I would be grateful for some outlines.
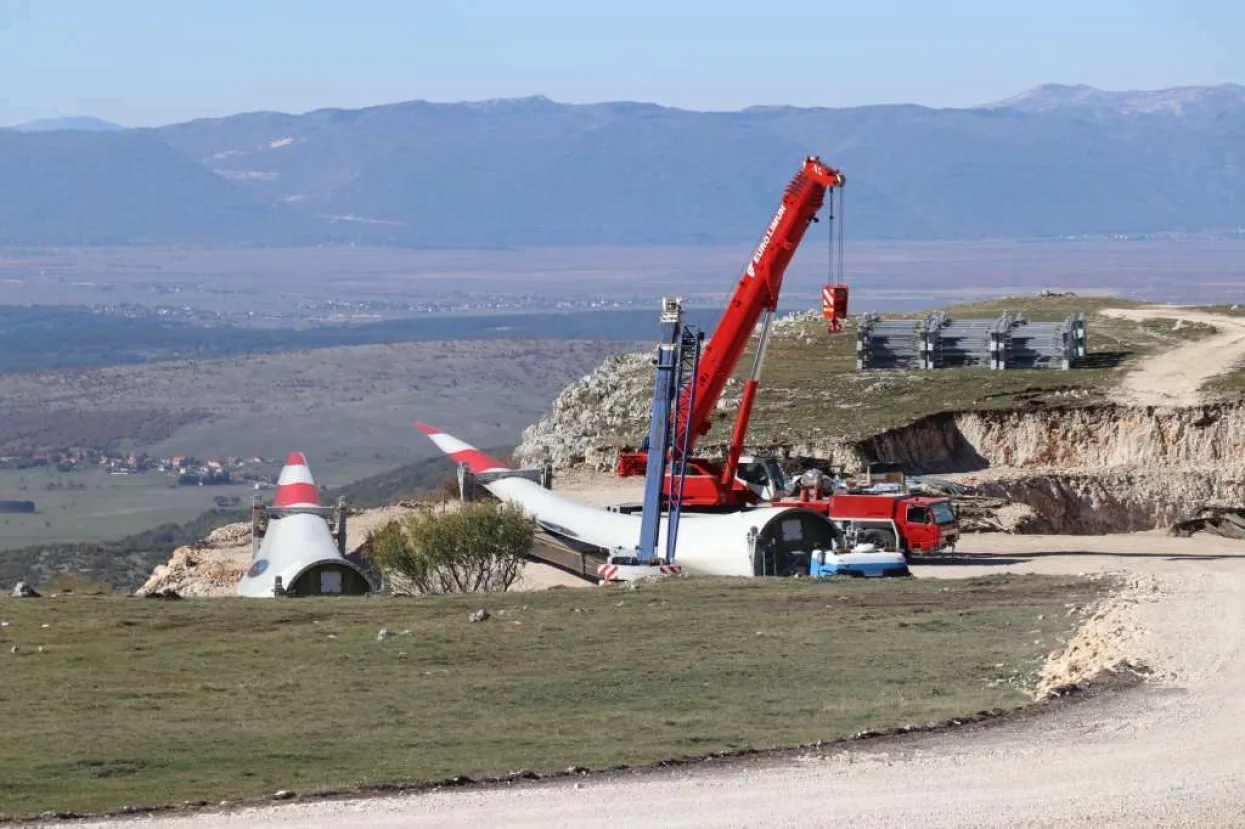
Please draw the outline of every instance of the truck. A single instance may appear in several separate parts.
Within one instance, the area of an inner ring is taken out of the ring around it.
[[[957,511],[949,498],[918,495],[909,491],[905,481],[872,482],[867,486],[837,486],[818,470],[812,470],[796,479],[793,494],[771,500],[774,506],[800,507],[822,512],[839,526],[849,544],[870,544],[880,549],[901,551],[907,558],[954,550],[960,535]]]

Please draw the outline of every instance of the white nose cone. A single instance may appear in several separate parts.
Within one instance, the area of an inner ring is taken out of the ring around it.
[[[295,451],[289,455],[279,478],[266,532],[249,570],[237,587],[237,595],[247,597],[272,597],[279,577],[282,590],[299,596],[357,594],[369,592],[370,586],[366,577],[354,564],[343,557],[324,517],[312,511],[319,507],[318,490],[303,454]]]

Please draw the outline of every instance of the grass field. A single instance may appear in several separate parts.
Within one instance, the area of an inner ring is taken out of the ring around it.
[[[163,523],[178,523],[189,520],[212,508],[216,496],[235,496],[241,498],[243,508],[249,508],[253,489],[245,485],[172,487],[173,480],[170,476],[154,472],[138,475],[112,475],[96,469],[63,474],[47,467],[22,470],[0,469],[0,498],[35,501],[37,512],[30,514],[0,514],[0,550],[13,549],[35,544],[120,538]],[[86,487],[82,489],[68,489],[67,485]]]
[[[5,660],[0,692],[6,735],[0,743],[0,812],[16,817],[46,810],[98,810],[380,783],[636,763],[743,747],[770,747],[847,736],[858,730],[932,721],[1027,702],[1026,685],[1047,652],[1068,635],[1076,617],[1065,608],[1091,602],[1102,583],[1038,577],[994,577],[986,579],[823,582],[687,580],[637,590],[551,590],[543,593],[430,599],[158,602],[131,598],[0,600],[0,659]],[[468,623],[468,612],[483,605],[494,613],[486,623]],[[398,634],[378,642],[381,626]]]

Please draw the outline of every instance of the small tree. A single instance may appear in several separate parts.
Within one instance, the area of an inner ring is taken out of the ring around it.
[[[378,569],[396,574],[409,582],[414,589],[425,594],[506,591],[514,585],[522,574],[523,557],[534,544],[535,524],[518,505],[480,502],[463,505],[461,509],[449,512],[422,511],[401,522],[391,522],[372,532],[369,538],[369,560]]]

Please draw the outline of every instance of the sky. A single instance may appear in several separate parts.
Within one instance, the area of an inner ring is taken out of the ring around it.
[[[57,115],[92,115],[136,127],[257,110],[304,111],[324,107],[350,108],[405,100],[460,101],[540,95],[570,103],[635,100],[700,110],[738,109],[750,105],[845,106],[902,102],[954,108],[1000,100],[1042,83],[1084,83],[1107,89],[1148,89],[1245,81],[1245,4],[1237,0],[910,0],[739,2],[735,0],[113,0],[0,0],[0,126]]]

